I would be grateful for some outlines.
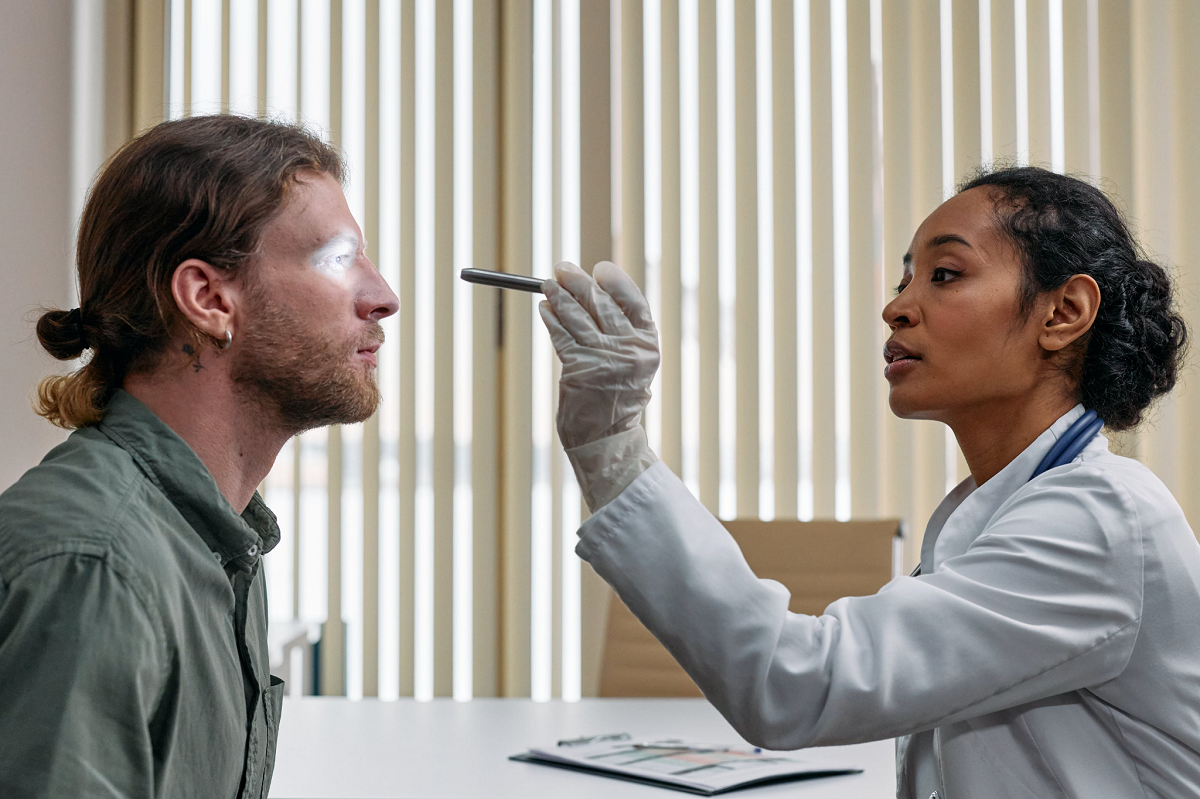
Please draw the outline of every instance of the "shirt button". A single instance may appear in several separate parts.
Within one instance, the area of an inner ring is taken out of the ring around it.
[[[213,552],[214,556],[216,560],[219,564],[223,563],[223,560],[221,554],[217,552]]]
[[[252,557],[258,554],[258,545],[252,545],[247,551],[247,555]]]

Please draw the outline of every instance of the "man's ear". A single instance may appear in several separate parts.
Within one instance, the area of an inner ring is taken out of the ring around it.
[[[195,328],[219,342],[225,341],[227,331],[236,336],[237,331],[232,330],[234,311],[240,298],[236,285],[219,270],[206,262],[198,259],[188,259],[177,267],[172,277],[171,288],[176,303],[181,313]]]
[[[1044,350],[1054,352],[1062,350],[1085,334],[1094,323],[1099,307],[1101,296],[1099,286],[1091,276],[1079,274],[1073,276],[1062,286],[1051,294],[1051,302],[1039,341]]]

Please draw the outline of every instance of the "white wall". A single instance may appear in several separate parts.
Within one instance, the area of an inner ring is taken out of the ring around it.
[[[0,216],[0,408],[0,490],[9,486],[65,435],[32,413],[30,400],[41,377],[61,367],[41,351],[33,331],[38,305],[69,307],[72,282],[70,269],[71,201],[71,84],[72,4],[70,0],[4,1],[0,32]]]

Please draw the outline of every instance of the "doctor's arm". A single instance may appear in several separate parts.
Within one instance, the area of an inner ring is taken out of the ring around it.
[[[934,575],[896,578],[875,595],[840,599],[818,617],[789,613],[789,592],[777,582],[755,578],[733,539],[665,466],[657,463],[583,525],[578,551],[615,590],[696,681],[708,698],[749,742],[774,749],[849,743],[908,734],[1103,682],[1122,672],[1136,638],[1140,608],[1141,554],[1130,535],[1094,506],[1112,502],[1112,487],[1097,475],[1051,476],[1011,506],[967,552],[944,563]]]
[[[963,555],[947,561],[932,575],[894,580],[876,595],[838,600],[820,618],[789,613],[789,592],[777,582],[756,579],[726,530],[649,451],[637,423],[658,361],[650,313],[635,285],[613,265],[600,264],[594,281],[576,267],[558,269],[559,286],[549,284],[542,313],[563,363],[558,427],[594,516],[584,525],[578,550],[690,674],[710,700],[748,741],[775,749],[854,742],[910,733],[1101,682],[1121,672],[1136,638],[1141,592],[1140,547],[1127,522],[1137,519],[1121,490],[1093,469],[1046,477],[1025,489]]]

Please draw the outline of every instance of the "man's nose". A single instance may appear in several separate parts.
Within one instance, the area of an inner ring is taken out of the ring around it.
[[[374,264],[367,260],[365,267],[362,271],[365,276],[365,285],[359,295],[356,309],[359,316],[376,322],[397,313],[399,306],[398,298]]]

